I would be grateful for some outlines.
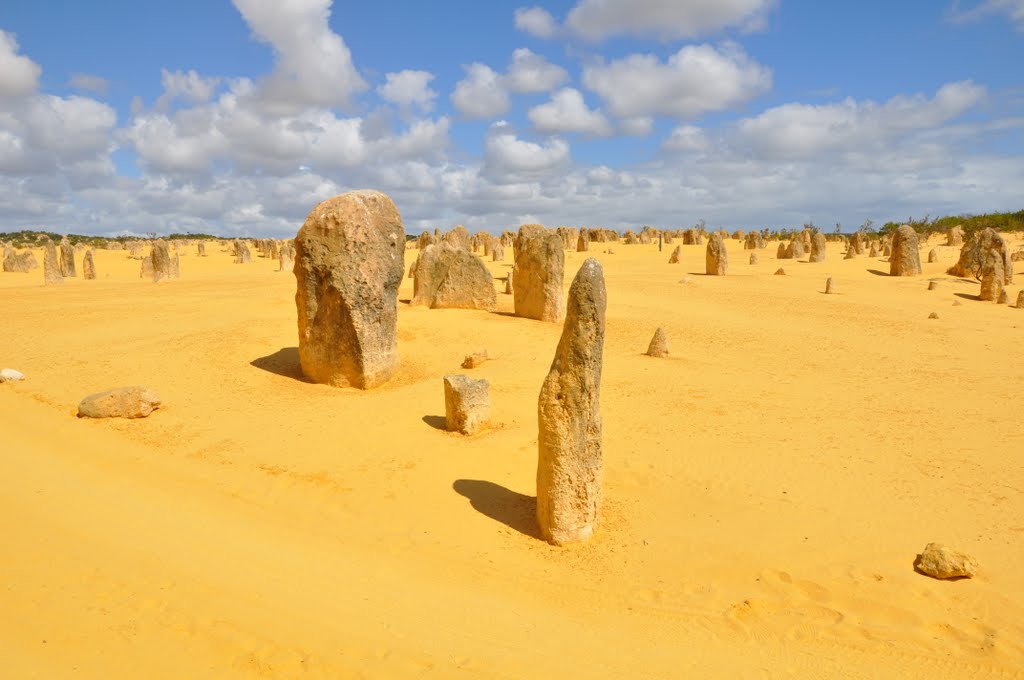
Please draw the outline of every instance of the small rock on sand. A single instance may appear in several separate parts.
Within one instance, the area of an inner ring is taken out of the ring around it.
[[[784,268],[780,268],[775,271],[774,275],[778,276],[782,276],[786,275]]]
[[[939,319],[939,315],[935,312],[931,312],[928,317],[928,319]]]
[[[478,432],[490,420],[489,383],[485,379],[473,379],[463,375],[448,375],[443,378],[444,386],[447,430],[468,435]]]
[[[936,579],[971,578],[976,575],[978,567],[976,560],[972,557],[960,552],[955,551],[939,543],[928,543],[913,565],[921,572]]]
[[[148,416],[161,405],[161,400],[155,392],[142,386],[130,386],[117,388],[87,396],[79,404],[78,413],[79,417],[100,418],[120,417],[125,418],[142,418]]]
[[[936,290],[938,287],[938,282],[934,281],[930,281],[928,285],[928,289],[929,291]]]
[[[962,304],[959,299],[955,299],[952,304],[952,306],[961,306]]]
[[[662,358],[669,356],[669,351],[666,334],[663,328],[658,327],[650,343],[646,353],[648,356]]]
[[[836,294],[836,288],[832,277],[829,277],[826,282],[825,293],[828,294]]]
[[[471,369],[481,365],[490,358],[488,354],[487,350],[481,350],[468,355],[467,355],[461,365],[464,368]]]
[[[0,370],[0,383],[9,382],[14,382],[24,380],[24,374],[14,369],[6,368]]]

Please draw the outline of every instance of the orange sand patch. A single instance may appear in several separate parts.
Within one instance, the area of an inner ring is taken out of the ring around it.
[[[399,306],[400,371],[385,387],[369,392],[335,389],[299,380],[293,276],[265,258],[240,266],[215,244],[181,257],[182,279],[156,285],[138,278],[139,263],[118,251],[96,251],[97,280],[68,279],[62,287],[42,287],[42,273],[0,275],[0,365],[24,371],[26,382],[0,385],[0,678],[679,677],[989,677],[1022,673],[1024,663],[1024,432],[1019,415],[1024,379],[1019,357],[1024,311],[1011,307],[1024,278],[1020,262],[1008,307],[973,301],[979,284],[945,275],[959,251],[934,243],[918,277],[890,279],[884,258],[843,259],[841,246],[830,243],[827,262],[776,261],[772,242],[750,266],[739,242],[729,239],[730,276],[703,277],[704,247],[684,246],[681,265],[666,264],[672,247],[591,244],[605,268],[609,298],[603,389],[606,501],[602,525],[592,542],[560,549],[538,541],[533,517],[537,396],[560,333],[560,326],[510,317],[512,303],[498,280],[499,314]],[[490,380],[494,427],[469,438],[443,432],[443,375],[459,371]],[[73,417],[80,397],[130,383],[157,389],[166,405],[145,421],[90,421]],[[938,582],[913,572],[914,555],[932,540],[976,556],[982,573],[972,581]],[[657,326],[667,329],[670,359],[643,356]],[[459,367],[464,356],[485,347],[493,358],[472,372]],[[586,254],[566,252],[566,289]],[[511,269],[511,248],[506,263],[487,263],[497,277]],[[840,294],[822,294],[831,275]],[[934,245],[940,262],[925,263]],[[412,297],[407,278],[399,298]]]

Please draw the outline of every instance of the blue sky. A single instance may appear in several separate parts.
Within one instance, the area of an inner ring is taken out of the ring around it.
[[[409,231],[460,224],[497,233],[525,222],[629,228],[644,224],[684,228],[703,218],[713,228],[857,225],[862,221],[1024,209],[1024,0],[835,3],[789,0],[570,0],[537,4],[514,2],[369,3],[320,0],[185,0],[169,3],[10,0],[0,7],[0,230],[31,228],[103,234],[185,231],[291,237],[315,203],[352,188],[378,188],[393,196]]]

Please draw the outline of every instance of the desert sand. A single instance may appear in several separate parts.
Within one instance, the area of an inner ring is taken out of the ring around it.
[[[1008,306],[974,301],[979,284],[944,274],[959,252],[934,240],[940,258],[917,277],[891,278],[884,258],[842,259],[843,245],[830,242],[825,263],[775,259],[772,241],[752,266],[740,242],[729,238],[730,275],[704,276],[704,246],[682,246],[682,264],[667,264],[671,247],[593,243],[589,253],[566,252],[565,289],[587,255],[602,261],[609,290],[603,384],[605,502],[599,530],[587,543],[555,548],[539,539],[534,514],[538,393],[560,336],[561,325],[517,318],[499,280],[498,313],[398,306],[400,368],[391,382],[369,392],[304,382],[298,367],[294,276],[266,258],[238,266],[221,246],[182,249],[181,279],[157,284],[138,278],[139,263],[120,251],[95,251],[97,279],[44,288],[42,272],[0,275],[0,364],[25,372],[25,382],[0,384],[0,678],[352,678],[415,677],[520,678],[865,678],[1010,677],[1024,673],[1024,431],[1021,424],[1023,311],[1011,306],[1024,280],[1024,264],[1017,263]],[[493,424],[471,437],[445,432],[442,376],[451,372],[489,379]],[[87,420],[74,417],[83,395],[136,383],[157,390],[165,405],[145,420]],[[931,540],[971,553],[981,565],[976,579],[945,582],[914,572],[914,556]],[[669,358],[644,356],[658,326],[666,330]],[[493,358],[472,371],[459,368],[464,356],[482,348]],[[511,270],[511,248],[505,263],[486,263],[497,278]],[[833,277],[839,294],[824,295],[826,278]],[[405,278],[399,298],[409,300],[413,281]]]

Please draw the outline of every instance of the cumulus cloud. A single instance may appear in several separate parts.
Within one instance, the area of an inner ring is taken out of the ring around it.
[[[549,62],[542,56],[537,54],[526,48],[520,48],[513,51],[513,58],[505,78],[508,87],[511,91],[519,93],[533,93],[550,91],[568,80],[569,76],[565,69]]]
[[[514,13],[515,27],[519,30],[536,37],[547,39],[555,36],[558,32],[558,23],[548,11],[541,7],[535,6],[531,7],[517,8]]]
[[[483,160],[483,173],[494,182],[500,184],[509,184],[540,179],[566,167],[570,159],[570,147],[564,140],[554,138],[543,144],[525,141],[518,138],[510,126],[502,120],[491,126],[484,143]]]
[[[41,67],[26,56],[18,54],[19,46],[14,34],[0,30],[0,98],[11,98],[22,97],[35,92],[41,71]]]
[[[604,97],[612,114],[623,117],[660,115],[683,118],[693,118],[709,112],[727,109],[747,101],[769,90],[772,84],[772,71],[750,59],[740,47],[729,42],[719,47],[708,45],[685,46],[664,62],[649,54],[635,54],[606,63],[595,63],[584,68],[583,85]]]
[[[669,136],[662,144],[662,148],[672,151],[697,152],[702,152],[707,150],[711,147],[711,143],[703,130],[696,126],[690,125],[681,125],[673,129]]]
[[[677,0],[579,0],[566,19],[567,26],[576,33],[589,40],[600,40],[617,35],[630,35],[668,39],[691,38],[728,28],[755,29],[763,24],[766,13],[775,4],[775,0],[688,0],[684,2]]]
[[[509,108],[508,92],[500,75],[488,66],[480,63],[474,63],[465,68],[468,76],[457,83],[454,91],[451,96],[452,103],[463,116],[473,119],[484,119],[491,118],[504,114]]]
[[[161,69],[161,77],[163,92],[156,102],[155,107],[160,110],[164,110],[177,100],[190,104],[196,104],[208,102],[212,98],[221,79],[216,77],[201,77],[194,69],[186,72]]]
[[[739,141],[760,153],[773,158],[804,158],[827,152],[866,149],[914,131],[930,129],[956,118],[982,101],[986,90],[970,81],[944,84],[931,99],[922,94],[896,96],[882,104],[871,101],[858,102],[850,97],[836,104],[816,105],[791,103],[769,109],[755,117],[741,120],[737,125]]]
[[[565,88],[554,94],[548,102],[531,108],[528,113],[528,118],[538,131],[548,133],[576,132],[596,136],[610,136],[613,128],[603,113],[598,110],[592,110],[587,107],[582,95],[577,89]]]
[[[256,94],[265,107],[276,113],[292,113],[305,107],[348,106],[354,95],[366,89],[367,85],[354,66],[349,49],[341,37],[332,31],[328,23],[331,0],[232,0],[257,39],[270,45],[275,53],[275,66],[273,72],[259,82]]]
[[[404,108],[416,107],[423,111],[430,111],[433,107],[437,92],[429,88],[429,83],[434,79],[434,75],[428,72],[419,70],[403,70],[399,72],[385,74],[386,82],[377,88],[377,93],[385,100]]]

